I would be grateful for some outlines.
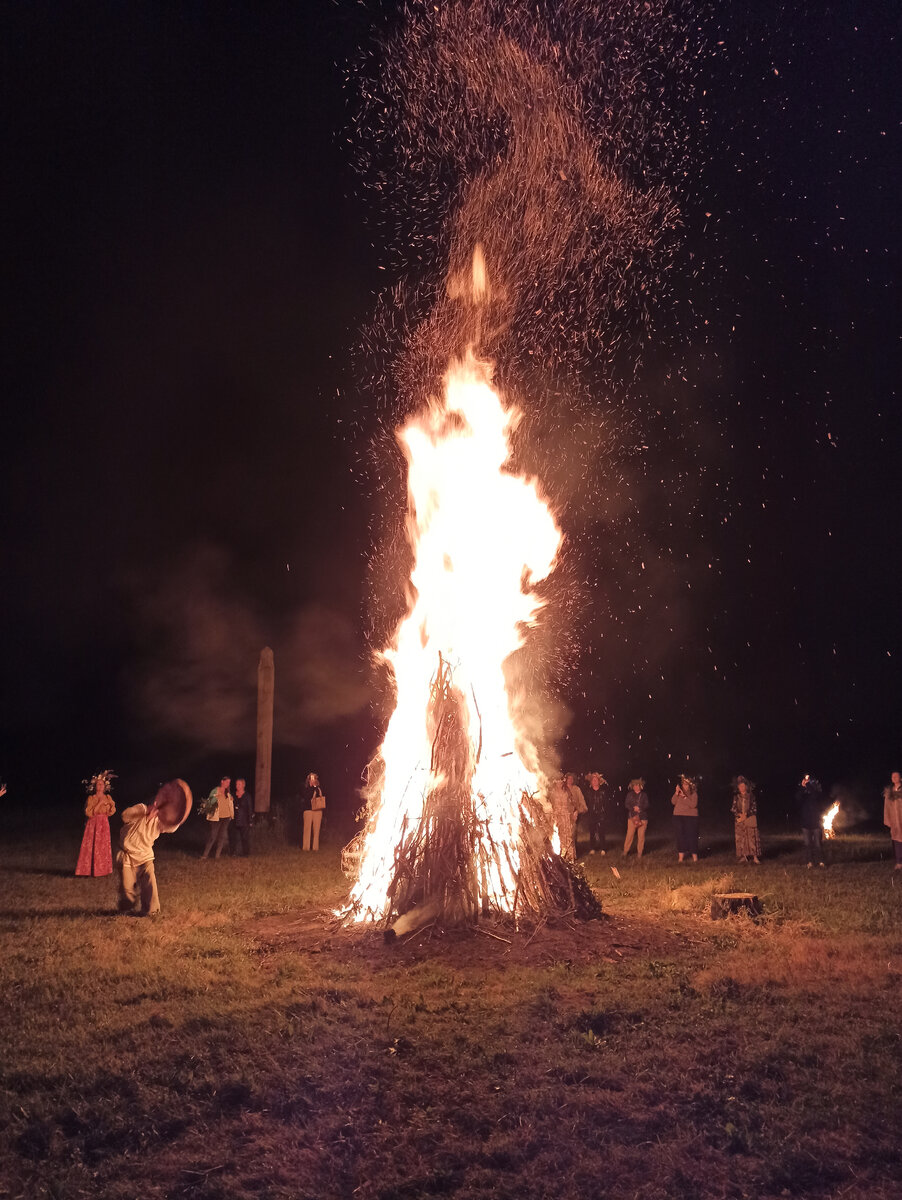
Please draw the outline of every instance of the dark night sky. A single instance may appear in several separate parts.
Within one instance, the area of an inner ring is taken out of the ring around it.
[[[8,278],[2,430],[0,767],[15,790],[52,795],[109,763],[143,781],[192,770],[212,785],[213,756],[250,771],[255,657],[266,640],[276,648],[281,755],[276,764],[277,791],[314,756],[322,772],[353,781],[375,739],[366,679],[367,563],[387,499],[361,467],[361,440],[373,437],[348,361],[386,276],[346,145],[343,65],[368,36],[372,20],[359,4],[33,3],[7,6],[3,17],[4,257]],[[685,241],[670,288],[698,320],[672,328],[644,358],[631,444],[621,447],[622,514],[565,512],[582,593],[557,689],[574,716],[561,754],[580,765],[598,762],[617,780],[639,770],[660,780],[684,761],[720,782],[744,769],[779,794],[799,771],[875,783],[900,755],[898,571],[902,546],[898,474],[899,20],[895,3],[723,5],[706,33],[717,50],[703,69],[705,139],[684,197]],[[565,470],[587,478],[575,446]]]

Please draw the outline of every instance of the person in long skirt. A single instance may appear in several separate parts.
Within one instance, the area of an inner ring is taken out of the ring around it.
[[[76,876],[102,876],[111,875],[113,870],[109,817],[116,812],[115,804],[110,794],[112,780],[115,776],[112,771],[106,770],[83,782],[89,791],[85,807],[86,823],[75,872]]]
[[[681,775],[671,800],[674,810],[674,822],[678,855],[678,862],[682,863],[687,855],[691,855],[692,861],[698,862],[699,833],[698,828],[698,792],[696,782],[686,775]]]
[[[754,784],[744,776],[740,775],[735,778],[732,805],[732,813],[734,817],[735,844],[737,861],[746,862],[750,859],[756,864],[760,863],[761,847],[760,836],[757,820],[757,803]]]

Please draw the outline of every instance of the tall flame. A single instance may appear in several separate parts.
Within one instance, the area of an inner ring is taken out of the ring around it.
[[[512,474],[510,437],[521,416],[517,409],[505,405],[492,383],[492,369],[469,350],[463,360],[452,362],[445,376],[443,397],[407,423],[397,434],[408,463],[408,538],[415,558],[410,580],[411,607],[382,656],[395,678],[396,702],[376,763],[378,768],[347,912],[349,920],[380,920],[391,915],[390,885],[401,840],[421,821],[427,796],[444,783],[443,764],[434,756],[435,729],[429,720],[438,671],[449,671],[468,744],[463,803],[475,824],[477,904],[503,912],[512,911],[523,838],[535,812],[523,800],[536,794],[541,782],[537,747],[517,724],[504,662],[521,647],[543,604],[533,587],[552,572],[563,537],[534,480]],[[481,279],[474,267],[474,291]]]
[[[835,819],[840,810],[840,804],[836,800],[823,816],[822,823],[825,838],[832,838],[836,835],[833,827]]]

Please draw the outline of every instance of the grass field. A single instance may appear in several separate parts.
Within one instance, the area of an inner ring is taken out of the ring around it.
[[[377,936],[334,931],[326,918],[344,892],[336,844],[313,856],[260,834],[251,860],[197,861],[198,826],[157,844],[162,916],[150,921],[113,916],[114,882],[72,877],[78,843],[22,838],[0,854],[0,1196],[234,1198],[601,1197],[900,1197],[902,1188],[902,873],[893,874],[884,837],[838,838],[829,870],[806,872],[796,841],[770,841],[763,866],[737,869],[725,839],[697,866],[677,867],[669,849],[657,848],[642,861],[589,857],[586,868],[608,915],[588,925],[443,936],[431,931],[391,948]],[[712,922],[707,911],[713,890],[755,889],[765,903],[764,919]]]

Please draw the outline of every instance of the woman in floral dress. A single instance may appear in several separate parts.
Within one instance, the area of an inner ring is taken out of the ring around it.
[[[761,848],[760,837],[757,821],[757,805],[755,793],[755,785],[741,775],[735,779],[732,807],[735,824],[735,840],[737,861],[747,862],[750,857],[755,864],[760,862]]]
[[[78,876],[103,876],[112,874],[113,865],[112,860],[109,818],[116,810],[110,793],[113,771],[105,770],[85,783],[89,792],[85,808],[86,824],[75,873]]]

